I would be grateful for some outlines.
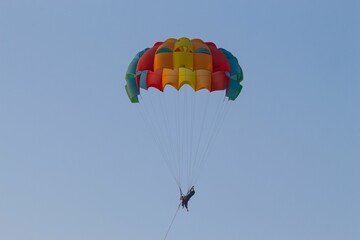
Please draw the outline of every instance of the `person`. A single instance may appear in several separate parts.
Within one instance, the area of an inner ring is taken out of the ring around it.
[[[180,198],[181,202],[181,205],[184,209],[184,206],[187,210],[188,212],[188,203],[190,199],[195,193],[194,186],[192,186],[188,191],[186,195],[183,195],[180,188],[180,192],[181,194]]]

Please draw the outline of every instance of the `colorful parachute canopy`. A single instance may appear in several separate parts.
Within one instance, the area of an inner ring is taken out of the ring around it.
[[[243,73],[237,59],[229,52],[222,48],[218,48],[213,42],[204,42],[199,39],[189,39],[184,37],[177,39],[170,38],[163,42],[156,42],[152,48],[147,48],[137,54],[130,64],[126,74],[126,84],[125,88],[129,98],[134,103],[138,102],[138,96],[140,93],[140,88],[145,89],[152,87],[157,89],[163,91],[166,85],[170,85],[179,90],[183,85],[187,84],[195,91],[202,89],[206,89],[211,92],[214,91],[225,90],[229,100],[235,100],[239,94],[242,88],[241,82],[243,78]]]

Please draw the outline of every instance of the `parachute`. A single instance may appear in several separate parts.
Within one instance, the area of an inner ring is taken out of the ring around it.
[[[212,143],[220,131],[222,123],[229,108],[228,103],[234,101],[238,96],[242,89],[243,72],[236,57],[223,48],[218,48],[213,42],[205,42],[200,39],[190,39],[183,37],[178,39],[170,38],[163,42],[157,42],[151,47],[139,52],[129,65],[126,74],[126,83],[125,88],[130,101],[135,104],[144,120],[145,127],[152,135],[170,172],[180,189],[188,189],[196,183],[212,147]]]

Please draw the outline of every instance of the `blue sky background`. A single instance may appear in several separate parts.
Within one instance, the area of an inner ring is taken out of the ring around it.
[[[128,65],[138,51],[171,37],[199,38],[214,42],[237,56],[245,74],[243,91],[229,113],[206,167],[196,187],[197,193],[190,203],[190,212],[179,212],[168,239],[318,240],[360,239],[360,13],[360,1],[305,0],[299,1],[211,1],[88,1],[20,1],[0,0],[0,239],[13,240],[25,239],[29,240],[162,239],[178,204],[178,191],[150,136],[140,128],[143,123],[124,91],[124,76]]]

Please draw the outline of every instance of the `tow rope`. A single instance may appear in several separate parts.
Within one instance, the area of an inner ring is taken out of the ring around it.
[[[168,234],[173,224],[178,212],[180,208],[181,203],[180,203],[176,211],[170,224],[165,235],[164,240],[166,240]]]

